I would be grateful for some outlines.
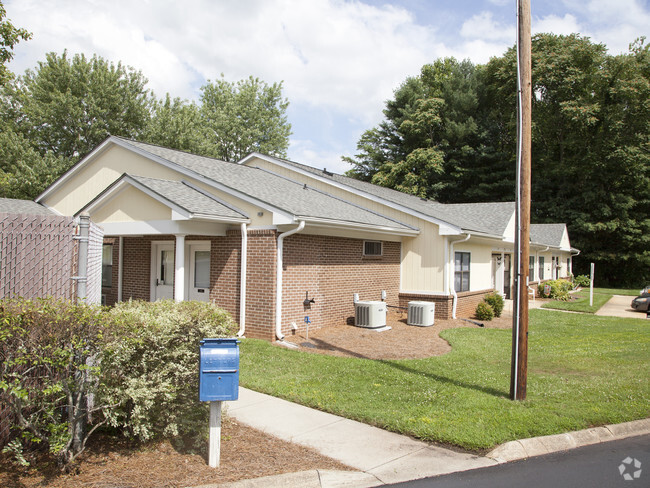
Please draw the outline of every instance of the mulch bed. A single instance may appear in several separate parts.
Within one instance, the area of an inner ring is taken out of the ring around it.
[[[439,333],[446,329],[464,327],[478,328],[477,322],[488,328],[508,329],[512,327],[512,313],[504,311],[501,316],[490,321],[480,321],[476,319],[469,321],[461,319],[443,320],[436,319],[432,327],[407,326],[407,315],[405,311],[390,311],[387,316],[387,325],[392,329],[379,332],[375,330],[347,325],[337,325],[309,331],[308,339],[306,332],[302,330],[295,334],[286,337],[286,341],[296,345],[303,351],[340,356],[373,359],[408,359],[423,358],[445,354],[452,349],[446,340],[440,338]]]
[[[43,458],[33,463],[35,468],[21,468],[10,462],[7,455],[0,455],[0,488],[33,488],[46,486],[52,488],[172,488],[221,483],[313,469],[340,470],[353,470],[346,465],[320,454],[314,450],[290,443],[238,423],[232,419],[223,418],[220,467],[213,469],[208,467],[206,459],[202,456],[177,452],[168,441],[151,443],[143,445],[107,436],[98,436],[91,440],[88,449],[81,457],[76,474],[64,474],[52,463]]]

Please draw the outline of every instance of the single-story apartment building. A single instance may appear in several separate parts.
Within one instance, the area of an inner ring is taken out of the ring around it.
[[[291,331],[303,328],[308,316],[312,326],[346,323],[354,313],[353,294],[364,300],[385,300],[390,306],[406,306],[412,299],[436,302],[436,317],[471,316],[482,297],[494,289],[509,298],[513,287],[514,203],[441,204],[287,160],[253,153],[235,164],[117,137],[109,137],[35,200],[58,215],[75,216],[86,214],[104,230],[103,277],[102,299],[108,304],[130,299],[156,300],[161,298],[208,300],[226,308],[240,324],[240,335],[278,340]],[[564,224],[531,225],[531,276],[538,280],[570,275],[573,250]]]

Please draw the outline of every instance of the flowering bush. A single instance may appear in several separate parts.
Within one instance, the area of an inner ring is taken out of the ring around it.
[[[550,298],[563,301],[568,301],[570,297],[569,291],[573,289],[571,282],[563,279],[556,280],[552,280],[541,283],[538,286],[538,295],[543,298]],[[549,293],[545,293],[545,286],[551,287]]]

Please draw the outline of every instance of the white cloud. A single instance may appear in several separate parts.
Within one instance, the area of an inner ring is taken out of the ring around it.
[[[532,28],[533,34],[542,33],[547,33],[551,32],[558,35],[567,35],[580,32],[581,29],[575,16],[566,13],[562,18],[555,15],[549,15],[538,19],[538,18],[533,19],[532,24]]]
[[[514,23],[504,24],[497,22],[494,18],[492,12],[484,11],[472,17],[463,23],[461,30],[461,34],[464,38],[479,39],[485,42],[490,41],[512,41],[515,37],[515,27]]]
[[[289,152],[289,159],[295,161],[317,168],[327,169],[328,171],[339,174],[344,174],[347,170],[352,169],[351,165],[341,160],[341,151],[334,150],[324,151],[320,148],[311,140],[303,140],[291,139],[291,148]]]

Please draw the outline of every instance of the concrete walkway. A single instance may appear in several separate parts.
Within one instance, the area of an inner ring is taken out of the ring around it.
[[[238,421],[285,440],[316,449],[322,454],[341,461],[358,471],[338,471],[314,470],[266,477],[218,485],[221,488],[272,488],[276,487],[325,488],[366,488],[491,466],[497,464],[601,442],[650,433],[650,419],[562,434],[508,442],[496,448],[484,457],[438,447],[407,437],[240,387],[238,401],[226,403],[227,414]],[[196,488],[213,488],[217,485],[204,485]]]
[[[358,473],[339,472],[340,482],[349,477],[355,486],[375,486],[494,465],[497,461],[476,455],[451,451],[362,423],[306,407],[240,387],[239,401],[228,403],[228,415],[243,423],[285,440],[316,449],[322,454],[342,462],[362,472]],[[332,484],[327,486],[340,486]]]
[[[646,319],[646,314],[642,312],[638,312],[631,309],[630,304],[634,298],[633,296],[626,296],[614,295],[611,299],[602,306],[595,314],[601,316],[610,316],[626,318],[633,318]]]

